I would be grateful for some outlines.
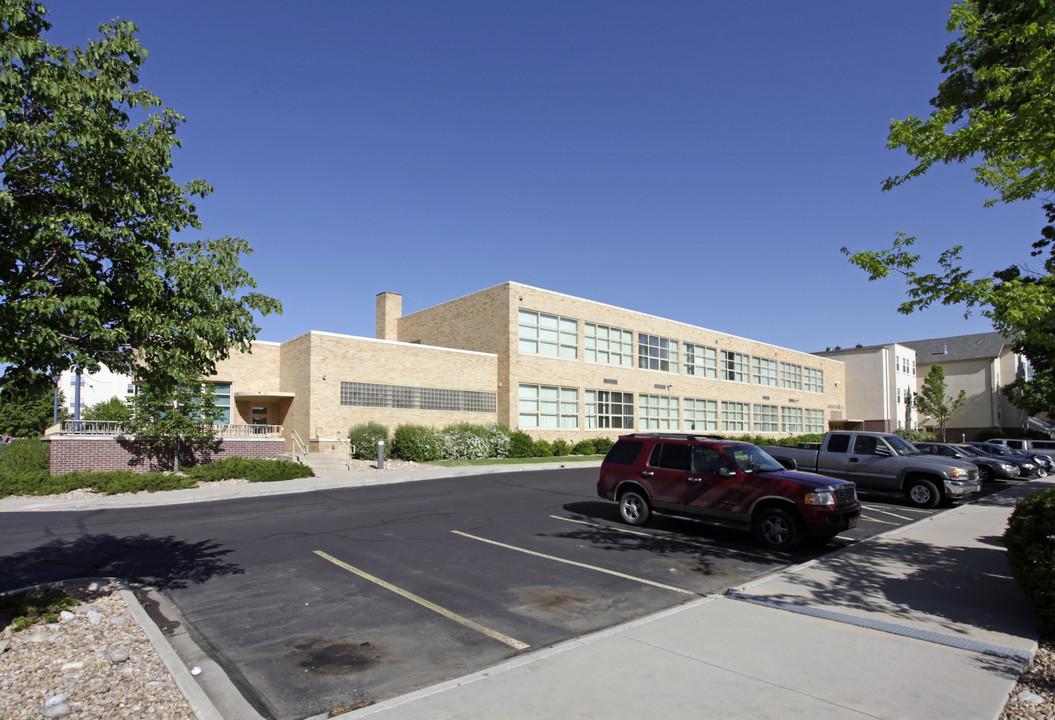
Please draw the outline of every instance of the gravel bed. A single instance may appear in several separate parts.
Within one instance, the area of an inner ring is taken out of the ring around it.
[[[1055,720],[1055,643],[1042,640],[1029,669],[1021,676],[1001,715],[999,720],[1017,720],[1022,719]]]
[[[7,626],[0,634],[0,718],[36,720],[40,718],[146,720],[195,720],[195,715],[142,629],[135,621],[116,586],[93,583],[68,583],[62,590],[84,602],[71,612],[64,612],[59,622],[48,624],[41,621],[17,633]]]

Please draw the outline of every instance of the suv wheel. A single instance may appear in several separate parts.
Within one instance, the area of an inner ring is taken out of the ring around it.
[[[928,480],[922,479],[910,481],[910,483],[905,490],[906,497],[912,505],[921,508],[933,508],[937,506],[941,500],[941,496],[936,486]]]
[[[649,505],[644,495],[640,492],[636,490],[629,490],[621,495],[619,502],[619,510],[622,520],[628,524],[633,525],[643,525],[647,520],[651,513]]]
[[[984,483],[985,482],[991,482],[994,478],[994,474],[992,469],[987,466],[981,465],[978,466],[979,480]]]
[[[791,550],[799,544],[803,534],[799,520],[792,512],[778,507],[763,509],[756,518],[753,526],[755,534],[760,543],[771,549],[778,550]]]

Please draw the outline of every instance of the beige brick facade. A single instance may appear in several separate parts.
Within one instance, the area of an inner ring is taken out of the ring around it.
[[[454,422],[503,423],[539,438],[574,441],[601,436],[614,437],[631,429],[678,429],[734,434],[757,433],[776,436],[827,429],[830,419],[841,417],[845,404],[844,366],[841,362],[585,299],[509,282],[403,316],[401,294],[387,292],[377,295],[377,340],[313,331],[281,344],[256,343],[252,352],[221,363],[216,377],[230,381],[239,417],[244,419],[257,401],[267,404],[270,423],[285,425],[287,438],[293,430],[303,439],[345,436],[351,426],[372,420],[393,427],[404,422],[440,427]],[[432,391],[486,393],[493,397],[494,411],[429,409],[413,406]],[[610,329],[625,331],[626,365],[587,359],[594,339]],[[610,427],[604,393],[618,393],[632,403],[630,427]],[[556,358],[540,351],[530,332],[548,333],[554,319],[566,329]],[[687,372],[688,344],[694,346],[692,355],[713,354],[716,377],[705,377],[699,366]],[[640,369],[641,336],[659,357],[652,358],[667,369]],[[714,408],[714,415],[690,417],[690,406]],[[555,389],[562,402],[537,401],[531,393],[548,398]],[[723,352],[737,354],[732,365],[723,372]],[[369,406],[375,395],[384,406]],[[521,319],[528,328],[521,337]]]

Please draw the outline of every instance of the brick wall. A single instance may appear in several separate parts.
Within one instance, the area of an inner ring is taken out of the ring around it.
[[[50,473],[54,475],[75,471],[96,471],[129,470],[137,472],[162,471],[172,469],[137,453],[134,443],[121,438],[111,437],[53,436],[44,440],[50,444]],[[223,440],[211,455],[213,461],[235,456],[259,459],[273,459],[283,452],[283,440],[279,438],[231,438]]]

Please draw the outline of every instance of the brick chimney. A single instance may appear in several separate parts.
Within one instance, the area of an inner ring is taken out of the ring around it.
[[[402,314],[402,295],[394,292],[382,292],[377,295],[376,316],[376,333],[377,339],[398,341],[398,321]]]

